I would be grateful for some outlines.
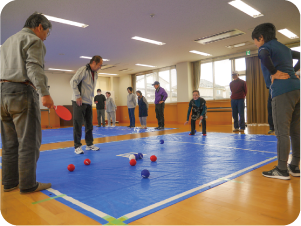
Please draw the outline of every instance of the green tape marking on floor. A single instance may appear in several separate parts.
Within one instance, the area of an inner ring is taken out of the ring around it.
[[[35,202],[31,203],[33,204],[36,204],[47,201],[57,198],[65,196],[65,194],[61,194],[63,195],[60,195],[52,197],[42,200]]]
[[[128,225],[122,221],[129,219],[126,217],[121,217],[117,219],[111,216],[108,215],[102,218],[106,220],[110,222],[104,225]]]
[[[229,179],[223,178],[219,178],[219,180],[224,180],[238,183],[243,183],[243,182]]]

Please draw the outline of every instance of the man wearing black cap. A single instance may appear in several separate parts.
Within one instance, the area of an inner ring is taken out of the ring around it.
[[[94,98],[94,103],[96,104],[97,116],[98,123],[97,127],[101,127],[101,121],[104,128],[105,126],[105,115],[106,103],[106,99],[104,95],[102,94],[101,93],[101,89],[97,89],[97,94]]]
[[[160,88],[160,83],[157,81],[155,81],[154,84],[152,84],[156,90],[155,93],[155,107],[156,117],[158,121],[158,127],[154,128],[156,129],[160,129],[158,130],[164,129],[164,114],[165,100],[167,99],[168,95],[165,90],[161,87]]]

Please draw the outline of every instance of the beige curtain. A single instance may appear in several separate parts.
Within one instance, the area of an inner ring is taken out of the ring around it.
[[[192,86],[193,90],[198,90],[200,82],[200,61],[196,61],[198,62],[193,62],[192,65]]]
[[[136,76],[137,75],[133,74],[131,76],[132,84],[133,92],[135,95],[136,89]]]
[[[252,57],[246,58],[246,80],[248,92],[246,97],[247,111],[247,124],[258,123],[268,123],[268,118],[267,103],[269,94],[263,76],[261,69],[260,59],[256,56]]]

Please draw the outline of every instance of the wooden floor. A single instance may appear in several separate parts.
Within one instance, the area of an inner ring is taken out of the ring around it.
[[[278,162],[274,162],[234,179],[244,183],[236,183],[232,181],[227,182],[159,211],[142,218],[129,224],[134,225],[251,225],[286,225],[292,223],[298,216],[300,212],[300,178],[293,177],[288,181],[266,178],[261,175],[262,170],[270,170]],[[32,203],[49,197],[40,192],[23,195],[19,195],[19,189],[9,192],[4,193],[2,185],[1,192],[1,212],[3,216],[10,224],[17,225],[99,225],[98,222],[76,211],[53,199],[48,201],[37,204]],[[100,143],[166,134],[182,132],[189,130],[189,126],[175,124],[165,126],[179,129],[155,132],[117,136],[113,137],[99,138],[95,139],[94,143]],[[268,126],[248,126],[245,133],[254,134],[266,134],[268,130]],[[62,143],[42,145],[41,151],[46,150],[65,147],[72,147],[74,142],[62,142]],[[232,133],[232,126],[208,126],[207,132],[223,132]]]

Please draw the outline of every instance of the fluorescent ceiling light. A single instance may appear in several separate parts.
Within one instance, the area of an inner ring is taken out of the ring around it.
[[[152,40],[136,36],[135,36],[131,38],[139,41],[147,42],[153,44],[160,45],[164,45],[165,43]]]
[[[91,59],[92,59],[92,57],[86,56],[80,56],[80,58]],[[108,59],[103,59],[103,61],[111,61]]]
[[[301,52],[301,47],[299,46],[300,47],[295,47],[289,48],[292,50],[296,51]]]
[[[282,34],[291,39],[293,39],[300,38],[298,36],[289,30],[287,29],[280,29],[282,30],[278,30],[278,32],[282,33]]]
[[[235,0],[227,3],[229,3],[229,4],[238,9],[254,18],[256,18],[264,15],[260,12],[256,10],[247,4],[240,0]]]
[[[155,66],[149,65],[141,64],[135,64],[138,66],[151,67],[157,67]]]
[[[207,56],[211,56],[211,54],[206,53],[197,51],[195,50],[191,50],[193,51],[189,51],[189,52],[201,55]]]
[[[72,21],[59,18],[43,14],[48,20],[61,23],[70,25],[80,27],[85,28],[90,25],[87,25],[85,24]]]
[[[70,71],[70,72],[74,70],[61,69],[49,68],[49,70],[53,70],[64,71]]]
[[[111,75],[117,75],[119,74],[115,74],[103,73],[98,73],[98,74]]]

